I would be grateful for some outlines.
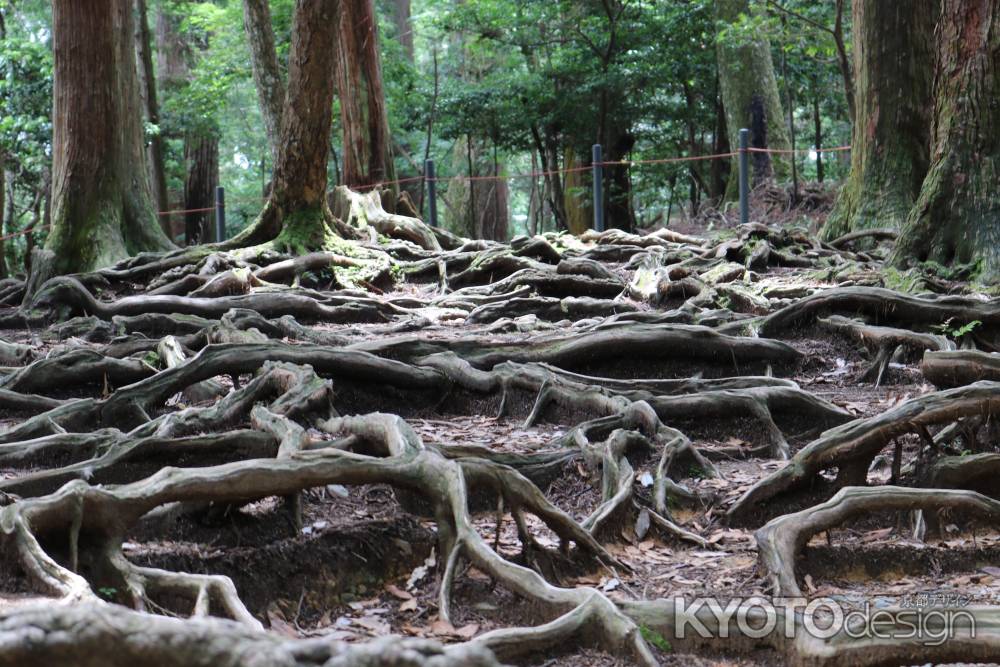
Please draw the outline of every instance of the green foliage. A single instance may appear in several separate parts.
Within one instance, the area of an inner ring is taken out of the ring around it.
[[[969,334],[983,323],[979,320],[974,320],[961,325],[953,325],[954,318],[948,318],[944,323],[931,327],[943,334],[959,341],[965,336]]]
[[[850,132],[834,44],[828,32],[784,15],[762,0],[751,0],[752,11],[719,29],[715,0],[610,0],[606,3],[575,0],[412,0],[413,61],[408,58],[398,39],[394,1],[376,0],[383,81],[399,177],[417,176],[425,154],[435,159],[441,179],[468,173],[466,141],[474,147],[472,170],[477,174],[518,173],[541,169],[538,148],[548,149],[547,169],[588,165],[591,143],[603,142],[607,158],[634,161],[726,151],[725,137],[716,136],[719,115],[716,46],[763,35],[770,38],[776,60],[785,58],[787,75],[778,84],[793,93],[799,147],[812,144],[812,101],[818,101],[826,145],[848,142]],[[240,0],[152,0],[148,5],[150,27],[166,19],[183,42],[185,73],[172,82],[156,71],[161,121],[145,125],[146,136],[164,138],[168,188],[173,203],[181,198],[187,169],[183,139],[190,134],[211,134],[219,138],[220,182],[227,188],[229,235],[248,225],[260,211],[262,193],[273,168],[253,82]],[[0,150],[15,161],[17,224],[26,224],[29,206],[50,162],[52,64],[49,3],[0,0],[8,37],[0,45]],[[702,201],[714,178],[725,179],[730,165],[705,163],[644,164],[630,169],[630,198],[641,222],[650,222],[668,212],[677,217],[685,200]],[[295,0],[270,0],[279,64],[286,67]],[[510,181],[511,234],[525,233],[531,180]],[[834,3],[782,0],[783,6],[817,25],[832,26]],[[329,182],[336,183],[342,158],[340,118],[335,100]],[[570,201],[587,203],[591,176],[586,171],[567,187]],[[462,204],[443,187],[442,213]],[[813,162],[805,158],[800,165],[806,179],[815,173]],[[542,228],[555,230],[551,214]],[[410,192],[419,205],[418,184]]]
[[[644,640],[655,647],[664,652],[672,652],[672,646],[668,640],[660,633],[644,625],[640,625],[640,633]]]

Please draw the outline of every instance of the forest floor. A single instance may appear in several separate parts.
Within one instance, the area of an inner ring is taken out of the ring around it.
[[[925,376],[925,348],[952,355],[960,348],[993,351],[996,340],[995,302],[948,276],[904,274],[884,268],[885,247],[866,238],[828,245],[797,229],[756,224],[744,229],[715,223],[713,228],[639,237],[612,232],[568,244],[559,239],[469,246],[479,257],[455,260],[466,291],[418,269],[377,296],[399,312],[374,323],[339,316],[282,318],[281,305],[254,306],[262,289],[200,298],[240,307],[249,324],[190,308],[176,290],[157,308],[113,306],[146,293],[150,284],[127,280],[92,290],[109,311],[76,310],[41,329],[10,309],[0,335],[6,360],[0,416],[0,489],[5,499],[4,531],[14,548],[2,566],[0,617],[43,596],[81,596],[70,573],[39,575],[11,522],[20,515],[58,566],[81,574],[95,597],[167,616],[184,615],[186,589],[151,583],[161,571],[227,576],[251,617],[282,637],[364,642],[389,633],[456,644],[553,621],[572,606],[517,578],[527,569],[558,590],[597,590],[623,610],[634,602],[712,597],[722,601],[790,593],[758,546],[764,524],[826,501],[843,486],[924,488],[943,459],[994,455],[998,447],[993,412],[1000,398],[992,383],[935,382]],[[936,599],[994,608],[1000,598],[1000,530],[957,509],[937,511],[928,530],[914,530],[914,507],[893,506],[807,533],[791,579],[808,599],[829,598],[851,608],[926,605]],[[421,484],[369,471],[307,476],[327,447],[343,458],[401,457],[399,439],[465,466],[471,528],[500,559],[442,553],[441,512],[413,499]],[[261,477],[265,465],[231,468],[230,475],[248,475],[239,491],[163,492],[113,528],[115,514],[68,481],[138,503],[141,480],[170,483],[163,470],[208,471],[269,458],[286,464],[300,494]],[[650,653],[663,665],[776,665],[794,662],[782,642],[688,644],[637,620]],[[510,664],[568,667],[630,665],[643,660],[592,629],[577,637],[511,650],[503,638],[485,642]],[[805,484],[771,488],[771,481],[840,424],[864,426],[889,414],[885,433],[859,460],[818,466]],[[501,501],[473,460],[514,467],[542,491],[548,503],[597,539],[599,553],[529,496]],[[266,360],[313,367],[221,415],[211,411],[267,373]],[[926,423],[910,408],[952,386],[986,388],[977,407],[946,409]],[[333,310],[363,296],[326,287],[307,273],[285,289]],[[212,346],[241,355],[240,347],[299,348],[303,361],[264,350],[261,360],[206,366]],[[83,519],[49,516],[47,504],[78,492]],[[413,430],[386,431],[344,416],[394,414]],[[221,593],[201,609],[240,618]],[[643,400],[659,419],[623,417]],[[922,653],[910,645],[895,657],[919,665]],[[990,490],[971,477],[947,488]],[[988,361],[978,360],[976,379],[993,379]],[[181,354],[171,361],[162,343],[169,336]],[[332,354],[364,355],[361,369]],[[175,368],[208,367],[181,381]],[[899,287],[955,297],[912,297]],[[828,664],[864,664],[836,654]],[[130,404],[107,413],[130,390]],[[116,546],[134,571],[114,560]],[[773,347],[742,349],[760,340]]]

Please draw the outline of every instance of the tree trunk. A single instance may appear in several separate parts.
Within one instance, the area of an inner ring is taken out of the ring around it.
[[[54,0],[52,10],[54,54],[53,157],[53,201],[52,228],[40,261],[34,261],[28,294],[51,276],[97,269],[139,252],[167,250],[173,247],[157,223],[144,161],[140,103],[134,56],[132,3],[128,0]]]
[[[338,241],[333,228],[334,221],[325,197],[330,138],[340,4],[339,0],[297,0],[293,23],[292,41],[288,65],[288,90],[282,115],[282,128],[271,193],[263,211],[252,225],[226,243],[227,248],[274,241],[296,252],[330,246]]]
[[[411,0],[393,0],[393,19],[396,29],[396,35],[399,42],[402,47],[407,60],[412,64],[414,63],[414,40],[413,29],[411,21]]]
[[[185,85],[189,77],[189,64],[190,50],[179,30],[179,21],[177,15],[171,14],[165,2],[156,2],[155,36],[156,52],[156,75],[160,90],[169,95]],[[160,216],[162,225],[166,227],[168,237],[172,240],[180,238],[184,231],[183,215]],[[183,191],[171,191],[168,187],[167,194],[168,204],[166,210],[173,208],[183,208]]]
[[[146,0],[136,0],[136,32],[137,70],[139,75],[140,91],[146,114],[146,120],[152,125],[159,127],[160,119],[155,77],[153,67],[150,32],[148,21]],[[158,130],[150,137],[147,153],[149,165],[151,187],[157,212],[169,210],[164,163],[164,137]],[[161,225],[165,233],[169,236],[169,221],[166,216],[159,216]]]
[[[631,195],[631,170],[628,165],[621,166],[604,166],[606,220],[608,228],[617,228],[631,233],[635,228],[635,216]],[[630,132],[624,131],[617,126],[608,129],[604,160],[608,162],[625,161],[634,146],[635,138]]]
[[[285,102],[285,88],[278,62],[268,0],[243,0],[244,18],[244,26],[250,50],[252,70],[266,133],[273,160],[276,164],[279,151],[279,142],[282,108]]]
[[[710,164],[710,197],[718,201],[724,197],[730,173],[730,161],[723,159],[713,159]],[[731,151],[726,125],[726,117],[724,107],[720,96],[716,93],[716,122],[712,150],[713,154],[723,154]],[[718,90],[718,80],[715,86]]]
[[[343,0],[341,16],[336,70],[343,130],[343,162],[344,184],[352,188],[365,187],[395,179],[378,48],[377,27],[373,0]],[[393,186],[394,193],[399,189]]]
[[[934,27],[938,3],[921,0],[899,0],[892,2],[877,0],[855,0],[853,7],[855,75],[857,94],[852,143],[851,172],[823,229],[823,238],[832,239],[849,232],[869,228],[897,228],[903,223],[915,201],[928,168],[933,72]]]
[[[933,95],[933,123],[930,167],[917,199],[904,225],[893,255],[894,264],[905,265],[913,261],[933,261],[948,267],[975,263],[979,280],[989,285],[1000,278],[1000,192],[996,189],[1000,176],[1000,112],[995,100],[1000,93],[1000,0],[942,0],[935,41],[936,61]]]
[[[2,152],[0,152],[0,278],[5,278],[8,274],[6,258],[6,241],[2,238],[6,233],[4,222],[5,199],[6,189],[6,175],[4,169],[4,157]]]
[[[218,159],[219,153],[218,138],[214,136],[200,136],[191,134],[186,138],[184,150],[187,167],[184,196],[185,219],[185,244],[190,245],[216,241],[214,218],[214,211],[204,209],[213,209],[215,188],[218,184]]]
[[[823,140],[822,123],[820,109],[820,102],[818,90],[814,90],[812,102],[813,110],[814,132],[814,144],[816,151],[816,178],[819,183],[824,183],[825,170],[822,149]]]
[[[587,196],[591,192],[584,184],[584,172],[576,170],[581,165],[576,157],[576,153],[572,146],[566,146],[564,150],[564,166],[566,170],[564,181],[565,185],[564,196],[564,208],[566,215],[566,227],[571,234],[580,235],[587,231],[591,225],[590,221],[593,216],[591,199]]]
[[[728,137],[736,139],[741,128],[750,129],[750,146],[757,148],[788,149],[790,145],[768,41],[762,38],[729,37],[716,45],[721,94],[725,111]],[[774,158],[765,153],[754,153],[751,160],[754,186],[775,176],[782,178],[788,175],[788,160]],[[735,23],[741,14],[750,14],[749,0],[715,0],[716,18],[727,26]],[[727,198],[735,198],[738,179],[730,179],[727,189]]]

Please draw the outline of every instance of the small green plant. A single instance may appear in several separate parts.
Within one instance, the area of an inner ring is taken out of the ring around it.
[[[672,647],[669,641],[660,633],[646,626],[642,625],[640,628],[640,634],[648,643],[665,652],[669,652],[672,651]]]
[[[939,325],[934,325],[932,328],[957,341],[969,334],[983,323],[979,320],[973,320],[959,327],[951,325],[954,318],[948,318],[945,322]]]
[[[109,600],[113,600],[117,593],[117,589],[113,587],[101,587],[96,590],[100,596],[105,598]]]

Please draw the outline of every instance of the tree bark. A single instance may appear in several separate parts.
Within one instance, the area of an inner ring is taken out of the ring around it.
[[[244,18],[244,26],[250,50],[252,70],[266,133],[273,160],[275,164],[278,158],[282,111],[286,95],[285,88],[278,62],[268,0],[243,0]]]
[[[54,55],[53,156],[53,201],[52,228],[40,261],[34,261],[28,295],[51,276],[97,269],[139,252],[170,250],[173,246],[157,223],[144,161],[140,105],[134,55],[132,3],[127,0],[54,0],[52,8]]]
[[[737,36],[721,41],[716,45],[721,94],[725,111],[728,136],[736,139],[741,128],[750,129],[750,146],[757,148],[788,149],[790,145],[768,41],[764,39]],[[758,185],[774,176],[785,177],[788,172],[787,159],[773,159],[767,153],[752,153],[753,185]],[[734,24],[741,14],[750,14],[749,0],[715,0],[716,19],[727,26]],[[727,189],[727,198],[735,198],[737,179],[730,179]]]
[[[136,0],[136,34],[137,64],[141,97],[145,107],[146,119],[150,124],[159,127],[160,119],[155,77],[152,58],[151,43],[146,0]],[[158,131],[150,137],[147,152],[150,174],[150,181],[157,212],[169,210],[164,163],[164,136]],[[166,216],[158,216],[162,228],[169,238],[169,221]]]
[[[414,64],[414,38],[413,29],[411,21],[411,0],[393,0],[393,19],[396,29],[396,35],[399,42],[409,63]]]
[[[2,151],[0,151],[0,278],[7,278],[6,242],[3,238],[5,231],[4,219],[6,186],[6,173],[4,170],[4,156]]]
[[[169,95],[185,85],[189,77],[189,66],[190,50],[179,30],[178,17],[171,13],[165,3],[159,1],[156,5],[156,16],[154,34],[156,49],[156,74],[160,90]],[[184,231],[183,214],[173,214],[165,216],[160,216],[162,225],[166,227],[168,237],[172,240],[180,238]],[[167,194],[168,204],[166,210],[173,208],[183,208],[183,191],[171,191],[168,187]]]
[[[563,205],[566,217],[566,228],[572,234],[579,236],[590,228],[593,211],[592,204],[588,194],[592,191],[584,185],[584,172],[576,170],[580,165],[576,156],[576,152],[570,144],[563,149],[565,174],[564,180]]]
[[[254,223],[227,243],[226,248],[275,241],[295,250],[315,249],[329,246],[336,241],[332,216],[325,197],[330,140],[340,4],[339,0],[297,0],[293,23],[292,41],[288,65],[288,90],[282,115],[282,128],[271,193],[263,211]]]
[[[185,140],[185,161],[187,165],[187,175],[185,183],[184,199],[185,219],[185,244],[190,245],[215,241],[214,211],[208,210],[213,207],[215,190],[218,183],[218,161],[219,151],[218,138],[210,135],[201,136],[190,134]]]
[[[352,188],[375,185],[395,178],[382,80],[374,5],[374,0],[342,0],[337,65],[336,69],[343,131],[344,184]],[[394,193],[399,189],[393,186]]]
[[[942,0],[935,41],[936,59],[931,154],[931,164],[916,201],[903,227],[892,258],[897,265],[904,266],[914,261],[935,261],[947,267],[976,263],[979,280],[989,283],[1000,279],[1000,194],[996,188],[1000,175],[1000,109],[995,102],[1000,92],[1000,0]]]
[[[857,94],[852,143],[851,172],[823,229],[823,238],[831,239],[853,231],[870,228],[898,228],[906,218],[917,197],[929,163],[928,149],[932,110],[930,105],[934,56],[934,27],[938,3],[913,0],[886,2],[879,0],[855,0],[853,7],[855,75]]]

